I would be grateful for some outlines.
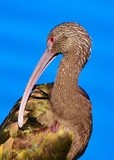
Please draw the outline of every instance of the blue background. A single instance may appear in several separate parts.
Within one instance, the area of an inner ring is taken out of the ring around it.
[[[94,1],[86,0],[55,0],[57,1],[51,0],[46,1],[44,0],[0,0],[0,123],[1,123],[17,100],[22,95],[25,88],[27,82],[33,70],[46,47],[46,39],[47,35],[52,28],[56,25],[62,22],[70,21],[74,21],[80,23],[89,33],[92,39],[92,51],[91,58],[82,72],[80,76],[79,83],[87,92],[91,98],[93,109],[93,131],[91,139],[88,147],[84,155],[79,160],[110,160],[114,159],[114,92],[113,94],[114,88],[114,42],[114,1],[108,0],[98,0]],[[61,55],[55,60],[54,60],[43,74],[40,79],[38,83],[42,83],[47,82],[54,81],[56,74],[57,68]]]

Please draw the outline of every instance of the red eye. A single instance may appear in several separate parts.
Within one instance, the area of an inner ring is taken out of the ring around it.
[[[54,37],[50,37],[50,41],[53,42],[54,42]]]

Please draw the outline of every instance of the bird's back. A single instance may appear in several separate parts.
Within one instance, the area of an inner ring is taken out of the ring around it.
[[[20,105],[21,99],[17,102],[11,111],[2,124],[0,128],[0,160],[21,160],[19,159],[28,160],[38,160],[36,159],[45,160],[65,160],[68,152],[70,149],[73,137],[73,133],[66,129],[64,125],[60,124],[53,115],[51,110],[50,107],[50,98],[51,92],[53,85],[53,83],[50,84],[46,84],[37,86],[35,86],[31,94],[27,103],[24,118],[24,123],[23,127],[19,129],[18,126],[17,122],[18,114],[18,110]]]

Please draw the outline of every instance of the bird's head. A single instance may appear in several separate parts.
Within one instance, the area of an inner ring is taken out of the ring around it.
[[[54,54],[52,55],[61,54],[69,56],[75,52],[76,50],[77,54],[76,56],[80,56],[85,58],[86,59],[88,58],[90,54],[90,50],[91,40],[88,34],[85,30],[84,28],[83,28],[78,24],[71,22],[67,23],[63,23],[59,25],[52,29],[49,35],[48,34],[47,44],[47,48],[50,50],[48,51]],[[69,53],[70,55],[68,55]]]
[[[88,58],[90,53],[90,39],[87,32],[79,25],[75,23],[71,22],[67,22],[69,23],[63,23],[57,26],[53,29],[51,31],[49,35],[48,36],[47,42],[47,46],[46,50],[43,55],[36,67],[28,83],[26,88],[22,99],[21,104],[19,111],[18,121],[19,127],[22,127],[23,125],[23,118],[25,106],[32,89],[34,85],[44,70],[52,59],[56,56],[61,53],[65,56],[69,57],[73,56],[75,58],[79,57],[78,58],[82,64],[84,64]],[[75,57],[71,54],[74,54],[75,52]]]

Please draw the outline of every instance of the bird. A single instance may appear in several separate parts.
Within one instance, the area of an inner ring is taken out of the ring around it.
[[[46,45],[46,49],[44,53],[32,74],[25,89],[23,96],[19,99],[11,110],[9,114],[2,123],[0,127],[0,160],[65,160],[73,160],[77,159],[82,156],[86,149],[88,145],[91,136],[92,130],[92,106],[91,101],[86,91],[79,86],[78,81],[80,73],[89,59],[91,51],[91,39],[87,31],[79,24],[75,22],[63,22],[52,29],[48,35]],[[55,82],[51,83],[46,83],[37,85],[36,83],[43,72],[50,62],[61,53],[62,56],[55,80]]]

